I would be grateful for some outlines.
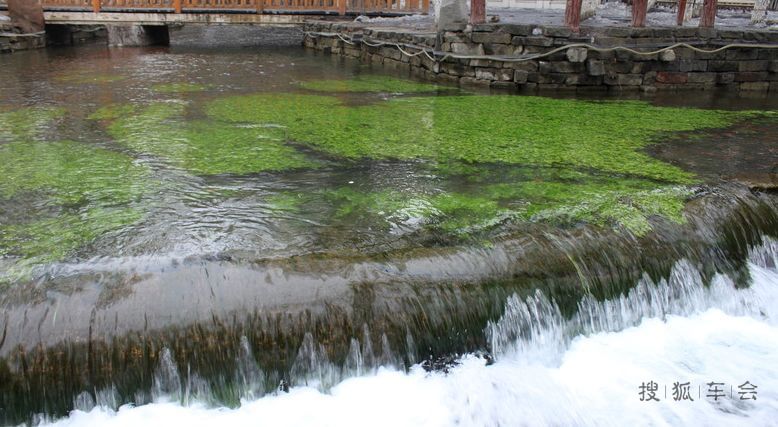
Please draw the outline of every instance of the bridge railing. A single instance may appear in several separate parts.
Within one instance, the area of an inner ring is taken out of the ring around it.
[[[152,10],[156,12],[173,13],[183,13],[212,12],[225,11],[235,13],[243,12],[248,13],[279,12],[287,11],[292,12],[334,12],[342,15],[347,13],[354,14],[389,13],[428,13],[429,7],[429,0],[42,0],[42,4],[45,10],[79,10],[96,12],[130,12]]]

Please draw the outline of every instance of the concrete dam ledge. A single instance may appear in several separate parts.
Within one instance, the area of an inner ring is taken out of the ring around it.
[[[463,26],[456,30],[437,33],[428,29],[373,27],[369,24],[310,21],[305,24],[305,47],[362,61],[408,70],[415,75],[435,82],[529,91],[547,90],[602,91],[714,90],[757,92],[778,92],[778,31],[751,29],[726,29],[683,27],[641,28],[611,27],[582,27],[580,33],[573,33],[568,27],[527,24],[510,24],[492,23]]]

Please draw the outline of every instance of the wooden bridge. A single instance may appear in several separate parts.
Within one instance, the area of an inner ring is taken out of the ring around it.
[[[427,13],[429,9],[429,0],[42,0],[43,13],[47,24],[118,24],[163,25],[176,23],[229,24],[268,24],[272,25],[299,24],[309,15],[326,16],[364,15],[369,16],[398,16],[412,14]],[[5,2],[0,0],[0,9]]]
[[[96,13],[107,12],[154,12],[177,13],[233,13],[244,14],[267,13],[336,14],[365,14],[370,15],[424,13],[429,9],[429,0],[42,0],[44,11],[87,11]]]

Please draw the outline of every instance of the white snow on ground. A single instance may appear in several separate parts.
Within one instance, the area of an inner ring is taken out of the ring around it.
[[[612,2],[602,4],[598,8],[595,16],[585,21],[585,24],[590,25],[604,26],[613,25],[629,25],[631,18],[631,7],[625,3]],[[742,27],[751,26],[751,11],[723,9],[717,12],[716,27]],[[676,26],[676,10],[671,7],[658,6],[647,13],[646,22],[647,27],[670,26]],[[687,20],[683,26],[695,27],[699,25],[699,17]]]
[[[564,10],[515,8],[505,8],[487,7],[487,13],[488,17],[497,16],[500,23],[510,23],[548,25],[563,25]],[[629,26],[631,19],[631,6],[620,2],[608,2],[598,6],[595,16],[583,21],[584,26]],[[751,10],[742,10],[722,9],[717,12],[716,27],[737,27],[778,28],[778,11],[768,11],[766,22],[755,25],[751,24]],[[421,28],[432,28],[434,20],[434,13],[430,15],[421,15],[417,14],[399,17],[374,17],[358,16],[356,21],[377,26],[391,26]],[[676,20],[676,10],[671,7],[657,6],[647,13],[647,27],[675,26]],[[699,18],[693,18],[686,21],[685,26],[695,27],[699,25]]]

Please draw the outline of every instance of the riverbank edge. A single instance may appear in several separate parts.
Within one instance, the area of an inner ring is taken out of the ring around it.
[[[324,53],[359,59],[363,62],[407,70],[415,76],[445,84],[486,87],[524,91],[571,90],[578,92],[598,92],[690,90],[718,90],[771,93],[778,92],[778,31],[684,27],[638,28],[618,27],[582,27],[580,33],[574,33],[567,27],[524,24],[508,24],[492,23],[461,27],[457,30],[437,33],[426,30],[392,27],[371,27],[369,23],[337,23],[322,21],[308,21],[305,25],[304,46]]]
[[[61,25],[47,26],[46,31],[34,33],[23,33],[11,23],[0,26],[0,54],[11,53],[18,51],[44,48],[48,46],[73,46],[102,41],[107,41],[107,31],[104,25]]]

